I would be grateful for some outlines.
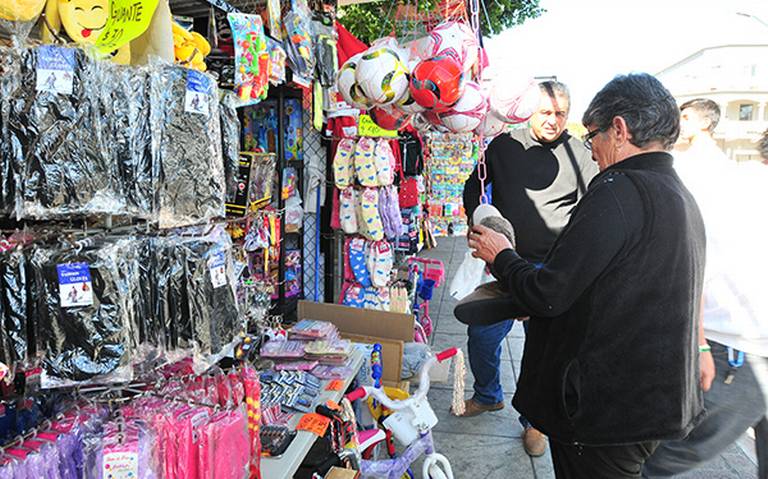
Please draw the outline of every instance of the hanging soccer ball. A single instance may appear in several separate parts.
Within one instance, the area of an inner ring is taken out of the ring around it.
[[[356,81],[356,71],[359,61],[362,56],[362,53],[350,57],[341,67],[337,75],[337,88],[345,102],[358,109],[364,109],[370,106],[368,101],[360,89]]]
[[[407,89],[401,100],[396,103],[396,107],[403,112],[409,115],[417,114],[426,110],[426,109],[417,103],[411,94],[409,89]]]
[[[462,22],[448,21],[440,24],[431,31],[428,39],[422,43],[418,44],[417,49],[421,49],[422,53],[429,57],[444,55],[452,56],[461,66],[464,72],[469,72],[478,60],[479,52],[479,43],[477,37],[469,26]]]
[[[476,134],[481,135],[485,138],[489,139],[499,135],[510,125],[492,114],[487,114],[481,124],[475,131]]]
[[[465,92],[458,102],[451,109],[446,112],[439,114],[441,122],[450,130],[455,133],[468,132],[474,130],[480,126],[484,119],[488,111],[488,100],[481,88],[476,82],[468,81],[465,87]]]
[[[490,93],[490,107],[492,115],[507,123],[513,124],[525,122],[531,117],[538,107],[541,95],[539,85],[533,80],[528,80],[522,81],[511,79],[497,79],[491,88]]]
[[[410,85],[410,95],[419,105],[427,109],[444,110],[449,108],[458,101],[463,92],[463,73],[460,65],[450,56],[439,56],[420,62],[411,74]]]
[[[399,101],[408,87],[408,73],[404,64],[396,51],[385,47],[380,48],[371,48],[362,54],[356,69],[355,75],[356,81],[366,98],[376,105],[387,105]]]
[[[409,124],[411,117],[393,106],[380,106],[374,107],[368,110],[368,113],[372,120],[380,127],[387,130],[399,130]]]

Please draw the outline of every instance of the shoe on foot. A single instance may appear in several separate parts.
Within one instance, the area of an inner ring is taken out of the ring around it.
[[[524,448],[527,454],[532,457],[539,457],[544,455],[546,451],[546,437],[538,430],[532,427],[528,427],[524,431],[522,439]]]
[[[500,403],[486,405],[478,402],[473,399],[466,399],[465,402],[465,412],[458,417],[473,417],[481,414],[485,412],[489,412],[502,410],[504,407],[504,402],[498,402]]]

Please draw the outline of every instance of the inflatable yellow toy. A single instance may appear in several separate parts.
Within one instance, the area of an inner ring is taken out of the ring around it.
[[[90,44],[95,43],[107,23],[110,9],[109,0],[47,0],[45,11],[47,24],[55,34],[59,33],[62,27],[72,41],[79,44]],[[129,64],[131,60],[130,47],[128,43],[112,53],[112,61],[119,64]],[[48,41],[52,40],[51,32],[44,28],[44,39]]]
[[[172,27],[174,47],[174,51],[176,63],[201,71],[206,71],[207,67],[204,58],[212,51],[209,43],[203,36],[196,32],[190,32],[175,22],[173,22]]]
[[[34,20],[39,16],[45,6],[46,0],[12,0],[10,1],[4,1],[0,2],[0,19],[14,21],[20,21],[25,22]]]

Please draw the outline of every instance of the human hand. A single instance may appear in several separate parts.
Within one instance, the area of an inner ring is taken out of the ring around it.
[[[482,260],[489,264],[493,264],[496,257],[500,252],[509,249],[513,248],[507,237],[486,227],[481,225],[473,226],[469,234],[469,247],[474,250],[473,256]]]
[[[700,385],[703,391],[708,391],[711,387],[713,381],[716,375],[716,370],[714,360],[711,351],[699,352],[700,368]]]

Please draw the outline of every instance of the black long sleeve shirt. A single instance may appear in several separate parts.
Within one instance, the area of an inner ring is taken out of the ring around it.
[[[494,274],[510,293],[498,314],[472,318],[470,324],[484,324],[512,317],[531,316],[514,406],[535,426],[555,440],[593,445],[625,444],[684,437],[698,421],[702,408],[698,377],[697,322],[703,279],[705,245],[703,221],[695,201],[672,169],[672,157],[665,153],[645,153],[625,160],[598,174],[539,269],[511,250],[502,251],[493,263]]]
[[[492,202],[515,229],[518,254],[529,261],[541,262],[567,222],[573,208],[586,191],[588,185],[599,169],[582,143],[565,132],[553,143],[544,143],[533,138],[528,128],[497,136],[491,143],[485,153],[485,160],[487,167],[487,184],[492,184]],[[463,199],[467,214],[470,218],[479,203],[481,191],[477,167],[465,184]]]

